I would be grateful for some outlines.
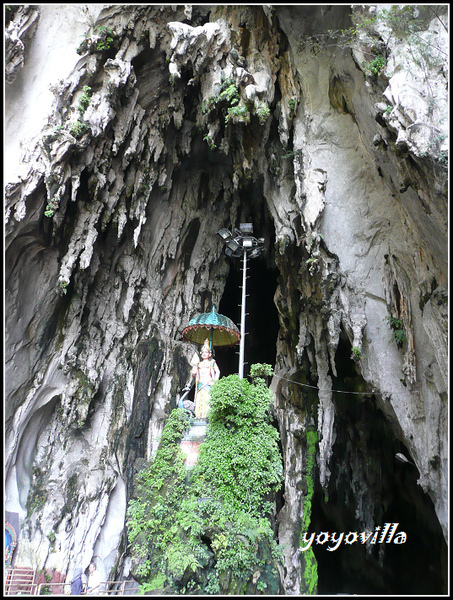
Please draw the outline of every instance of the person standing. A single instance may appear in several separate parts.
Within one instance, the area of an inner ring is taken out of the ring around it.
[[[70,595],[81,595],[84,589],[84,583],[82,577],[82,569],[79,567],[75,569],[73,578],[71,582],[71,588]]]
[[[94,562],[89,565],[89,574],[87,588],[87,592],[86,590],[87,595],[98,595],[101,581],[101,577]]]

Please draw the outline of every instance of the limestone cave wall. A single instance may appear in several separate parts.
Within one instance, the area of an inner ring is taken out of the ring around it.
[[[136,467],[155,452],[164,423],[188,377],[192,350],[180,334],[192,316],[216,306],[238,323],[239,265],[224,255],[217,230],[253,221],[255,234],[265,238],[266,254],[250,264],[247,362],[274,362],[275,417],[280,431],[285,477],[274,530],[284,550],[282,585],[287,595],[307,592],[307,559],[299,546],[311,497],[311,531],[371,531],[389,521],[407,531],[407,557],[422,556],[417,574],[395,547],[344,547],[333,572],[329,562],[339,555],[315,544],[319,593],[439,593],[444,590],[448,533],[448,214],[447,205],[448,5],[408,7],[406,30],[400,31],[381,5],[211,5],[11,5],[5,15],[5,508],[19,516],[20,532],[15,563],[67,574],[97,558],[103,579],[131,578],[124,517]],[[318,432],[313,489],[309,485],[309,431]],[[218,353],[223,375],[234,372],[236,356]],[[338,34],[355,26],[353,43]],[[377,54],[386,63],[378,70],[371,61]],[[409,463],[398,462],[395,454],[405,454]],[[408,28],[416,20],[416,37]]]

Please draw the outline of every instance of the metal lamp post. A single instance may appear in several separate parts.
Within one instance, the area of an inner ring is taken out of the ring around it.
[[[253,223],[241,223],[238,229],[234,229],[232,234],[229,229],[224,228],[217,232],[221,238],[225,245],[225,251],[226,255],[234,258],[243,257],[243,273],[242,288],[240,340],[239,367],[239,378],[242,379],[244,370],[245,340],[246,290],[246,280],[247,258],[254,258],[260,255],[264,249],[264,238],[258,238],[253,237]]]

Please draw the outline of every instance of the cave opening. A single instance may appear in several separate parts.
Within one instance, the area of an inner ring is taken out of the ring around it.
[[[276,270],[268,267],[265,259],[260,257],[248,262],[246,288],[247,296],[246,300],[244,368],[244,377],[248,376],[251,365],[258,363],[266,363],[274,367],[276,358],[276,344],[279,327],[278,312],[273,300],[277,284],[277,275]],[[228,259],[230,263],[230,271],[226,281],[224,292],[218,309],[220,313],[230,317],[240,330],[241,310],[242,268],[242,259]],[[239,346],[228,349],[216,348],[216,359],[222,376],[238,373],[239,365]]]
[[[328,544],[313,546],[318,565],[318,591],[319,595],[340,594],[444,594],[447,588],[447,546],[431,500],[417,482],[420,475],[415,465],[398,461],[395,454],[401,453],[410,459],[410,453],[396,433],[389,420],[380,409],[376,397],[366,393],[366,383],[357,371],[351,355],[351,346],[343,332],[336,356],[337,377],[333,377],[333,389],[342,391],[332,394],[336,412],[335,439],[329,466],[331,472],[327,488],[322,490],[318,480],[313,500],[311,532],[343,532],[345,536],[350,532],[375,531],[376,526],[384,527],[386,523],[398,523],[397,531],[404,531],[407,536],[405,543],[399,544],[385,542],[368,545],[357,542],[348,545],[343,543],[334,551],[327,551]]]
[[[277,337],[280,325],[274,297],[277,286],[278,271],[275,261],[274,252],[275,234],[273,221],[265,203],[263,193],[263,182],[261,178],[250,182],[241,190],[241,202],[239,223],[253,223],[253,236],[265,239],[265,249],[263,254],[247,261],[245,334],[244,365],[244,378],[248,375],[253,364],[266,363],[275,366]],[[230,267],[223,294],[219,304],[219,312],[229,317],[241,329],[241,301],[243,270],[243,258],[231,258],[224,255],[222,259],[228,261]],[[219,348],[216,352],[216,359],[222,376],[237,373],[239,369],[239,344],[233,349],[223,350]]]

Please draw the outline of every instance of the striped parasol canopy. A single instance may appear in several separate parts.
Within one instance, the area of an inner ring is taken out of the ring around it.
[[[187,326],[182,332],[183,340],[202,345],[208,338],[210,343],[210,347],[223,347],[234,346],[240,342],[240,333],[237,326],[227,317],[216,312],[214,305],[210,313],[201,313],[192,318]]]

